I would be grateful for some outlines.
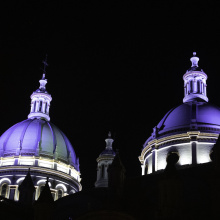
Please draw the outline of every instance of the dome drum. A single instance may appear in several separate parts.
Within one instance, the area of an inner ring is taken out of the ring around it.
[[[37,200],[39,196],[41,191],[41,186],[42,188],[45,184],[47,177],[50,176],[49,183],[54,200],[58,200],[58,190],[62,190],[62,196],[65,196],[69,194],[74,193],[81,190],[81,185],[79,185],[77,181],[72,177],[59,171],[56,171],[45,168],[35,167],[31,167],[31,174],[33,182],[35,186],[35,200]],[[18,187],[21,183],[25,177],[30,166],[6,166],[4,167],[0,167],[0,187],[4,184],[6,183],[8,187],[8,191],[6,197],[7,198],[11,199],[16,201],[19,200],[19,192]]]
[[[145,167],[148,166],[148,174],[165,168],[166,164],[166,156],[172,151],[176,151],[179,155],[179,161],[177,164],[182,166],[185,165],[195,165],[201,163],[206,163],[211,161],[210,156],[209,156],[212,148],[218,138],[219,134],[202,133],[193,131],[195,132],[189,132],[177,135],[173,135],[158,139],[154,139],[148,143],[143,150],[141,155],[139,158],[142,164],[142,175],[146,174],[145,171]]]

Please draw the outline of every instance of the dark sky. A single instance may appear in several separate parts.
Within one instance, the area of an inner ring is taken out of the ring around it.
[[[46,76],[48,80],[47,89],[53,97],[50,110],[51,122],[58,126],[69,138],[80,160],[82,183],[84,189],[93,187],[96,177],[96,159],[105,147],[105,139],[109,130],[112,131],[115,141],[113,146],[119,150],[123,162],[127,171],[127,176],[137,176],[141,174],[140,164],[138,160],[144,142],[150,136],[152,129],[162,118],[168,110],[177,105],[182,103],[183,95],[183,83],[182,76],[191,64],[189,60],[195,50],[200,58],[199,64],[208,75],[208,96],[210,101],[220,106],[219,76],[220,22],[219,8],[215,1],[196,1],[188,3],[187,1],[90,1],[90,2],[78,0],[70,3],[62,1],[62,3],[31,1],[24,3],[20,1],[16,3],[10,2],[6,5],[1,5],[0,58],[0,77],[1,123],[0,130],[1,134],[14,124],[25,119],[29,113],[30,107],[30,94],[40,86],[38,82],[42,75],[42,62],[47,52],[49,65]]]

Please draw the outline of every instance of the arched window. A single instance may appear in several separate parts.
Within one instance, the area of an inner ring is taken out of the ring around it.
[[[145,167],[145,175],[149,174],[148,173],[148,164],[146,164]]]
[[[200,89],[201,81],[197,81],[197,93],[201,93],[201,87]]]
[[[2,197],[6,197],[7,189],[8,185],[7,187],[7,184],[3,184],[2,187],[1,191],[1,195]]]
[[[62,198],[63,194],[63,192],[60,188],[58,191],[58,199]]]
[[[40,194],[41,194],[45,186],[44,185],[40,187]]]
[[[193,93],[193,81],[191,79],[190,84],[190,93]]]
[[[46,101],[45,106],[45,112],[47,115],[47,105],[48,105]]]
[[[39,108],[40,113],[42,110],[42,101],[40,101]]]
[[[36,112],[36,100],[34,103],[33,112]]]

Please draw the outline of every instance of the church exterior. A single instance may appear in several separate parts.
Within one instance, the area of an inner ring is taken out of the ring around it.
[[[31,96],[31,109],[27,119],[9,128],[0,138],[0,212],[6,211],[8,219],[15,219],[15,214],[10,212],[13,208],[17,214],[16,219],[53,219],[57,220],[116,219],[132,220],[137,219],[152,219],[156,220],[167,219],[192,219],[209,218],[214,219],[220,216],[218,209],[220,202],[219,186],[220,182],[220,142],[218,138],[220,131],[220,108],[208,102],[206,85],[207,75],[198,65],[199,58],[193,53],[191,68],[187,70],[183,77],[184,83],[184,95],[183,104],[171,109],[155,127],[150,137],[146,140],[139,158],[142,170],[142,176],[131,178],[125,176],[125,168],[122,163],[119,153],[114,151],[112,145],[114,141],[110,132],[106,140],[106,147],[97,159],[97,178],[94,189],[81,191],[79,161],[71,144],[63,132],[50,122],[49,111],[52,96],[46,91],[45,67],[40,83],[40,87]],[[44,67],[48,64],[44,61]]]
[[[142,165],[142,175],[149,174],[166,168],[166,158],[169,153],[173,152],[179,155],[179,160],[177,164],[180,166],[186,166],[200,164],[210,162],[210,152],[220,133],[220,108],[208,102],[207,91],[207,83],[206,85],[207,75],[198,65],[199,59],[194,52],[191,59],[192,65],[183,76],[184,84],[184,95],[183,104],[182,104],[171,109],[153,129],[153,133],[151,135],[146,141],[144,145],[139,159]]]
[[[31,109],[27,119],[14,125],[1,135],[0,140],[0,195],[6,198],[17,201],[19,200],[19,192],[18,188],[24,179],[29,168],[31,168],[31,175],[33,179],[35,188],[34,197],[37,200],[46,182],[46,177],[50,177],[49,183],[54,200],[56,200],[64,196],[80,191],[82,187],[80,183],[81,178],[80,177],[79,162],[74,150],[70,142],[66,136],[58,127],[51,123],[49,115],[50,103],[52,99],[51,95],[47,92],[46,87],[47,80],[45,77],[45,69],[47,65],[46,61],[44,61],[44,70],[42,78],[40,81],[40,87],[31,96]]]

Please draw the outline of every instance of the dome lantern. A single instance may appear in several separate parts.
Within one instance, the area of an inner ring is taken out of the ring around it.
[[[47,65],[48,67],[47,59],[47,55],[46,58],[43,62],[44,66],[42,79],[40,81],[39,79],[40,86],[31,96],[31,108],[30,113],[28,116],[28,118],[34,119],[35,118],[42,118],[46,120],[46,121],[50,121],[49,113],[50,103],[52,99],[51,95],[46,91],[46,89],[47,79],[45,78],[46,70]]]
[[[184,97],[183,101],[184,103],[196,100],[199,99],[208,102],[207,91],[206,92],[207,83],[206,85],[207,76],[203,71],[198,65],[199,58],[196,56],[196,52],[193,52],[193,58],[192,56],[190,60],[192,63],[192,65],[190,69],[185,73],[183,77],[184,83]]]

